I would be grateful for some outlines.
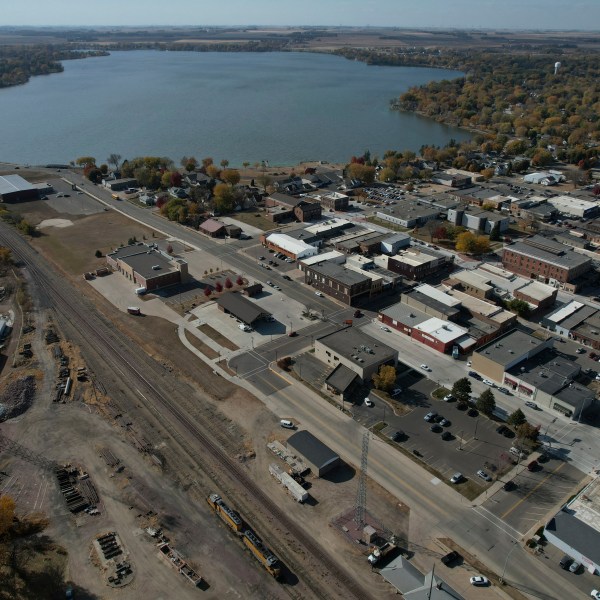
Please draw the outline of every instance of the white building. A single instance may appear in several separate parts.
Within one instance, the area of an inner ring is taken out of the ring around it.
[[[266,240],[268,244],[293,257],[297,260],[318,254],[318,248],[305,242],[284,234],[274,233],[267,236]]]
[[[548,199],[548,204],[550,204],[562,213],[570,216],[581,217],[588,217],[598,212],[598,203],[566,195],[562,195],[560,196],[552,197]]]

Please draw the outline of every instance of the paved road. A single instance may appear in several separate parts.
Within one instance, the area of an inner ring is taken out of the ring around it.
[[[534,597],[548,599],[573,597],[573,588],[518,547],[512,552],[510,564],[504,562],[512,549],[513,538],[507,531],[477,511],[461,496],[435,478],[430,478],[411,460],[401,456],[385,443],[374,438],[369,455],[369,474],[377,482],[411,508],[411,542],[426,545],[433,537],[449,536],[500,574],[506,565],[505,580]],[[274,394],[262,396],[263,401],[278,416],[292,416],[299,421],[302,427],[309,429],[324,440],[349,463],[359,466],[363,427],[293,380],[288,380],[286,386]],[[261,272],[251,261],[236,252],[232,244],[219,246],[213,242],[128,203],[107,200],[107,204],[115,205],[126,214],[173,237],[210,251],[216,256],[227,256],[227,262],[258,277]],[[443,368],[434,367],[433,354],[416,344],[410,344],[410,348],[402,348],[400,360],[413,365],[426,362],[434,368],[432,377],[449,384],[456,379],[458,364],[440,364]],[[297,297],[308,299],[309,293],[297,284],[290,284],[290,292]],[[318,304],[329,314],[337,311],[337,306],[326,299],[318,298]],[[367,331],[382,334],[378,328],[366,326]],[[314,294],[310,293],[311,304],[315,302]]]

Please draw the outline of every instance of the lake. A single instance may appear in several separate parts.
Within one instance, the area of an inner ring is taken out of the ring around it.
[[[147,51],[113,52],[110,56],[64,61],[64,73],[34,77],[26,85],[0,90],[0,112],[2,116],[0,161],[36,164],[69,162],[82,155],[93,155],[100,164],[113,152],[127,158],[146,155],[168,156],[178,164],[183,155],[229,160],[232,166],[266,160],[272,165],[291,165],[307,159],[345,162],[367,149],[381,156],[386,149],[417,150],[424,144],[444,145],[451,138],[462,140],[470,137],[466,131],[439,124],[418,116],[389,110],[389,101],[414,85],[462,76],[460,72],[429,68],[379,67],[330,55],[309,53],[212,53]]]

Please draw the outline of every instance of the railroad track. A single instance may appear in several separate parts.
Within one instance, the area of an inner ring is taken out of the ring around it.
[[[0,224],[0,240],[11,249],[15,257],[24,261],[31,277],[43,292],[44,300],[80,331],[85,338],[94,344],[95,348],[114,371],[121,374],[131,387],[140,387],[145,391],[143,395],[163,408],[206,450],[233,479],[240,483],[270,517],[289,532],[346,590],[349,596],[360,600],[372,597],[360,584],[342,570],[316,542],[280,508],[268,496],[200,427],[173,399],[173,390],[163,390],[160,385],[149,380],[143,373],[145,366],[141,358],[127,351],[127,343],[120,339],[123,334],[116,330],[109,330],[94,309],[85,309],[76,291],[64,278],[60,279],[44,265],[38,253],[26,243],[24,239],[8,226]],[[272,546],[272,540],[267,541]]]

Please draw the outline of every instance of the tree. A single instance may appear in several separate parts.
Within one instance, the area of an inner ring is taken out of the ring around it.
[[[225,284],[224,284],[226,289],[231,289],[233,286],[233,284],[230,278],[229,277],[225,279]]]
[[[484,414],[491,417],[496,406],[494,394],[492,393],[490,389],[485,389],[481,394],[477,400],[476,405],[477,409]]]
[[[223,286],[220,281],[217,281],[215,285],[215,289],[218,293],[222,292],[223,288]]]
[[[171,173],[170,182],[172,187],[181,187],[182,183],[182,176],[180,172],[178,171],[174,171],[172,172]]]
[[[218,177],[220,172],[220,169],[216,166],[212,164],[211,164],[206,167],[206,173],[210,178],[214,179]]]
[[[26,235],[33,236],[35,233],[35,227],[29,223],[25,220],[21,220],[17,226],[17,227],[22,233]]]
[[[213,201],[215,210],[221,214],[230,212],[233,210],[234,202],[234,196],[232,188],[228,185],[223,183],[215,186],[213,190],[214,199]]]
[[[2,246],[0,246],[0,264],[5,265],[9,265],[12,261],[11,255],[11,251],[9,248]]]
[[[439,225],[433,230],[432,234],[433,238],[440,240],[443,239],[448,239],[448,237],[447,228],[443,225]]]
[[[15,503],[11,496],[3,495],[0,498],[0,537],[4,536],[12,527],[15,515]]]
[[[220,161],[220,165],[225,169],[229,164],[229,161],[226,159],[224,159]]]
[[[385,167],[387,168],[382,169],[379,174],[379,180],[385,182],[390,182],[395,180],[396,176],[395,172],[393,169],[389,168]]]
[[[460,379],[455,382],[452,388],[452,394],[459,401],[465,402],[469,400],[471,391],[472,390],[471,381],[465,377]]]
[[[515,313],[519,316],[524,318],[528,317],[531,311],[529,304],[525,301],[520,299],[515,298],[507,302],[506,305],[507,309]]]
[[[516,428],[523,424],[527,422],[525,415],[521,409],[518,409],[511,413],[508,418],[507,421],[508,424],[513,426]]]
[[[499,224],[500,223],[496,222],[493,227],[490,233],[489,238],[490,241],[499,241],[500,239],[500,229]]]
[[[539,425],[535,426],[527,422],[526,422],[516,426],[516,429],[518,436],[528,440],[537,441],[539,434],[540,429]]]
[[[271,186],[273,183],[273,178],[269,175],[266,173],[261,173],[256,179],[257,183],[262,187],[264,192],[266,193],[267,192],[267,188]]]
[[[221,179],[233,187],[239,183],[240,179],[240,174],[238,170],[232,169],[226,169],[221,172],[220,177]]]
[[[390,365],[385,365],[380,368],[378,373],[373,374],[372,378],[375,386],[378,390],[388,391],[392,388],[395,383],[397,375],[395,367]]]
[[[462,233],[457,236],[456,241],[455,248],[457,252],[461,252],[469,254],[474,252],[476,240],[476,236],[471,232],[466,231]]]
[[[201,161],[204,168],[205,169],[214,162],[212,157],[206,157],[201,160]]]
[[[93,166],[86,166],[84,169],[84,175],[91,181],[95,183],[101,183],[103,175],[102,171],[98,168],[92,165]]]
[[[101,258],[103,255],[102,251],[98,249],[97,251],[96,249],[95,256],[97,258]]]
[[[76,159],[75,162],[78,166],[84,167],[90,165],[92,166],[96,164],[96,160],[94,157],[88,156],[83,156]]]
[[[122,158],[120,154],[112,153],[111,153],[108,158],[107,157],[106,161],[109,165],[113,165],[115,170],[118,170],[121,159]]]
[[[166,248],[167,253],[170,255],[172,255],[174,250],[172,244],[169,243]]]

